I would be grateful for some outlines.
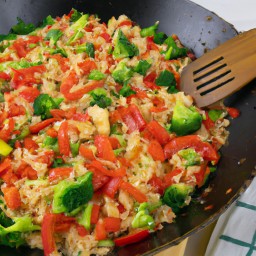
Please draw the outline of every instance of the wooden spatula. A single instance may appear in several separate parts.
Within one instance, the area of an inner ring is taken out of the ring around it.
[[[181,90],[193,97],[198,107],[203,107],[208,106],[226,97],[240,89],[251,81],[256,77],[256,29],[252,29],[252,30],[242,33],[214,49],[210,51],[187,66],[184,69],[181,75]]]

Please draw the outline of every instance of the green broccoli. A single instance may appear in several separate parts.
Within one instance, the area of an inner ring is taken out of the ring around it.
[[[173,73],[168,70],[165,70],[160,73],[160,74],[157,78],[155,82],[158,86],[168,86],[166,87],[172,86],[176,86],[176,81]]]
[[[52,29],[46,34],[45,39],[46,40],[50,40],[50,44],[53,45],[55,45],[60,38],[63,34],[64,33],[60,30],[56,29]]]
[[[133,75],[133,71],[129,68],[126,65],[124,61],[121,61],[116,67],[114,71],[112,72],[112,76],[116,82],[122,84],[129,81],[129,80],[132,76]]]
[[[216,121],[221,118],[224,117],[225,113],[224,110],[216,109],[212,109],[210,110],[209,110],[208,114],[211,120],[215,122]]]
[[[86,53],[89,57],[94,58],[95,56],[95,51],[93,43],[92,43],[86,42],[88,43],[82,44],[76,47],[76,51],[77,53],[81,53],[86,52]]]
[[[18,23],[12,27],[10,33],[20,35],[26,35],[30,33],[36,29],[35,25],[31,23],[27,24],[25,24],[25,22],[21,19],[17,17]]]
[[[44,19],[42,22],[42,26],[41,24],[40,28],[43,28],[47,26],[48,25],[52,25],[56,22],[55,21],[52,17],[53,16],[49,15],[45,18]]]
[[[101,80],[105,78],[107,76],[101,72],[100,71],[95,69],[96,70],[92,70],[88,76],[88,79],[93,80]]]
[[[84,12],[80,12],[73,8],[72,7],[72,12],[73,12],[70,19],[71,22],[75,22],[82,17],[83,13]]]
[[[178,183],[180,184],[174,184],[170,186],[165,190],[163,198],[163,202],[170,207],[171,207],[174,213],[178,213],[180,210],[182,208],[187,205],[186,201],[188,200],[190,195],[193,191],[193,187],[189,185],[182,183]]]
[[[15,40],[17,37],[17,35],[15,34],[10,34],[12,33],[5,35],[4,34],[0,34],[0,42],[4,40],[9,40],[7,41],[11,40]]]
[[[112,101],[111,98],[107,97],[107,93],[105,89],[101,88],[98,88],[88,93],[92,96],[93,100],[90,102],[90,106],[92,106],[97,105],[102,108],[105,108],[111,105]]]
[[[187,48],[181,48],[177,46],[173,38],[172,37],[168,37],[164,42],[168,47],[167,51],[163,53],[165,53],[165,59],[168,60],[177,58],[186,56],[187,52],[188,52]]]
[[[159,44],[163,44],[166,39],[168,38],[166,34],[162,32],[158,32],[160,33],[156,33],[154,36],[154,40],[153,38],[154,43]]]
[[[34,112],[34,114],[38,116],[40,115],[42,119],[43,120],[52,117],[51,113],[50,112],[51,109],[55,109],[59,108],[60,103],[63,101],[63,98],[55,98],[55,99],[51,97],[47,94],[40,94],[35,100],[33,104]]]
[[[140,33],[141,36],[144,37],[153,36],[155,35],[158,28],[158,26],[159,22],[156,22],[155,24],[149,27],[145,28],[142,29]]]
[[[121,29],[119,29],[117,38],[115,42],[115,45],[113,53],[114,58],[117,59],[131,57],[138,55],[139,53],[137,46],[130,42],[123,33]]]
[[[185,149],[178,151],[178,155],[182,157],[182,158],[186,160],[185,166],[188,167],[188,166],[199,165],[201,162],[201,157],[195,150],[191,148],[186,148],[188,149]]]
[[[194,107],[192,107],[188,108],[184,106],[182,102],[178,101],[177,102],[173,110],[173,116],[171,122],[171,131],[175,132],[178,136],[181,136],[190,134],[198,130],[201,126],[202,121],[202,117]]]
[[[32,221],[31,217],[27,216],[19,217],[13,219],[13,220],[7,217],[1,209],[0,218],[0,244],[12,247],[17,247],[21,245],[25,244],[25,240],[23,236],[23,233],[37,230],[40,230],[40,226],[36,225],[33,224]]]
[[[51,149],[55,152],[58,153],[59,151],[58,140],[57,138],[53,138],[49,136],[46,136],[43,142],[43,147]]]
[[[152,61],[150,59],[150,62],[146,60],[140,60],[137,65],[133,68],[134,71],[144,76],[145,76],[147,71],[151,66]]]
[[[79,224],[84,226],[88,231],[90,231],[91,225],[91,216],[92,212],[93,204],[91,204],[89,203],[86,207],[81,217],[78,221]]]
[[[133,89],[132,91],[131,87],[126,83],[125,82],[123,86],[119,92],[119,94],[123,96],[124,97],[128,97],[134,94],[136,94],[136,93]]]
[[[53,213],[69,213],[81,206],[84,205],[92,198],[93,194],[92,176],[92,172],[88,172],[83,176],[79,177],[76,181],[72,181],[64,180],[58,183],[54,189],[54,194],[52,207]]]

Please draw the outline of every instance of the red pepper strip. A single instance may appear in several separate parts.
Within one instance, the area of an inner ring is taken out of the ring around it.
[[[0,72],[0,79],[2,79],[8,81],[11,79],[11,76],[8,74],[4,72]]]
[[[13,73],[14,73],[13,76],[11,83],[12,87],[15,89],[16,89],[22,86],[31,86],[34,84],[39,84],[42,82],[40,78],[35,78],[35,73],[39,73],[41,74],[46,71],[46,69],[44,65],[39,65],[41,66],[35,66],[18,70],[12,69]]]
[[[228,107],[226,108],[228,113],[232,118],[236,118],[240,115],[240,111],[238,109],[230,107]]]
[[[155,37],[152,36],[150,36],[146,38],[147,40],[147,49],[150,50],[154,50],[159,51],[159,50],[158,46],[154,43],[153,38]]]
[[[1,176],[2,172],[4,172],[6,169],[11,167],[11,159],[9,158],[5,158],[4,160],[0,165],[0,174]]]
[[[163,195],[164,191],[164,185],[162,180],[154,174],[150,180],[149,179],[148,184],[150,184],[153,188],[153,189],[155,192],[161,194],[159,195]]]
[[[157,140],[154,140],[150,141],[150,142],[148,146],[148,152],[152,157],[155,161],[159,161],[164,162],[165,160],[164,152],[161,145],[160,144]]]
[[[0,63],[9,61],[13,61],[13,59],[10,55],[6,55],[6,56],[0,58]]]
[[[37,143],[31,138],[30,137],[26,137],[24,140],[24,148],[25,148],[32,153],[34,153],[39,147]]]
[[[67,78],[63,81],[60,87],[60,92],[63,94],[65,98],[72,101],[73,100],[77,100],[83,97],[83,95],[97,88],[105,86],[104,85],[104,81],[102,80],[98,81],[94,80],[90,81],[86,84],[84,88],[79,89],[73,92],[70,92],[71,88],[78,83],[79,80],[75,72],[73,71],[71,71],[71,72]]]
[[[65,122],[62,122],[59,128],[58,133],[58,141],[60,154],[65,156],[69,156],[71,152],[70,147],[69,139],[68,134],[68,130],[69,126],[67,121],[63,121]]]
[[[3,141],[8,142],[9,138],[10,139],[13,132],[15,126],[15,122],[13,118],[9,118],[9,124],[7,129],[2,129],[0,132],[0,139],[5,140]]]
[[[73,168],[71,167],[58,167],[56,168],[50,169],[49,171],[49,175],[48,177],[50,182],[57,180],[61,180],[69,177],[71,173],[73,170]]]
[[[104,185],[101,191],[102,191],[102,193],[110,197],[110,198],[114,198],[115,195],[119,188],[120,182],[121,184],[122,178],[120,177],[115,177],[111,179],[108,183]]]
[[[84,237],[89,234],[89,233],[84,226],[77,224],[76,227],[77,233],[78,231],[79,236]]]
[[[99,161],[94,160],[94,161],[91,162],[88,166],[88,168],[94,168],[99,171],[103,174],[107,176],[114,177],[122,177],[126,175],[126,171],[124,167],[123,169],[122,167],[115,170],[109,170],[104,167]]]
[[[145,194],[144,194],[139,190],[128,182],[124,182],[124,181],[119,185],[120,189],[122,189],[126,191],[132,196],[140,203],[147,202],[147,198]]]
[[[141,114],[140,111],[136,105],[132,104],[128,106],[128,108],[132,116],[135,121],[140,132],[144,130],[147,125],[146,121],[145,120]]]
[[[95,230],[95,236],[96,240],[102,240],[106,239],[107,235],[104,224],[102,220],[99,220],[96,225]]]
[[[202,165],[201,164],[201,168],[199,172],[195,173],[194,174],[195,178],[196,176],[196,184],[197,184],[199,188],[204,185],[205,179],[210,172],[210,168],[208,166]]]
[[[196,152],[197,152],[202,155],[202,157],[206,160],[213,161],[217,162],[219,160],[219,156],[217,152],[212,146],[212,145],[207,142],[202,142],[198,135],[188,135],[186,136],[178,137],[174,139],[172,139],[169,143],[165,145],[164,149],[164,153],[166,158],[169,159],[176,153],[181,150],[187,148],[194,148]]]
[[[70,69],[69,60],[70,59],[62,57],[60,54],[56,54],[54,55],[50,55],[51,58],[56,59],[63,73],[64,72],[65,72]]]
[[[26,114],[26,110],[24,106],[16,104],[17,103],[14,103],[10,104],[8,113],[8,117],[13,117],[17,116],[24,115]]]
[[[148,122],[147,128],[150,132],[155,138],[162,146],[168,143],[171,139],[170,134],[156,121],[154,120],[149,123]]]
[[[175,169],[168,173],[164,176],[163,181],[164,188],[166,188],[170,186],[174,183],[173,178],[177,175],[181,173],[182,171],[181,169],[175,168]]]
[[[90,115],[89,117],[88,113],[82,114],[84,113],[75,113],[72,117],[71,119],[76,121],[85,122],[90,120]]]
[[[92,181],[94,191],[97,191],[98,190],[107,183],[110,179],[110,177],[105,175],[101,172],[95,168],[90,168],[90,172],[91,171],[93,172],[93,176]]]
[[[56,118],[49,118],[51,119],[47,119],[43,121],[29,127],[30,132],[34,134],[35,133],[37,133],[51,124],[59,120]]]
[[[120,231],[121,224],[121,220],[120,218],[110,217],[105,217],[103,221],[106,232],[115,232]]]
[[[12,186],[13,187],[8,187],[2,188],[2,191],[4,195],[4,197],[7,207],[11,209],[11,210],[15,210],[19,208],[21,205],[21,200],[19,191],[16,187]]]
[[[91,214],[91,224],[96,224],[98,222],[100,210],[100,205],[96,204],[93,204],[93,206]]]
[[[40,91],[36,88],[32,87],[27,87],[29,88],[26,88],[19,93],[19,97],[20,96],[26,100],[30,103],[34,102],[35,99],[40,95]]]
[[[97,66],[95,62],[89,59],[86,59],[85,61],[78,63],[78,65],[82,71],[84,75],[88,75],[92,70],[97,69]]]
[[[215,126],[215,124],[210,118],[208,114],[208,112],[205,112],[206,119],[202,121],[204,122],[203,123],[205,127],[208,131]]]
[[[65,216],[64,214],[56,214],[56,221],[54,227],[54,232],[65,232],[69,231],[70,228],[72,224],[74,224],[76,220],[74,217]]]
[[[111,144],[112,148],[113,149],[117,149],[121,147],[119,140],[115,137],[108,137],[109,140]]]
[[[148,229],[144,230],[143,230],[136,233],[130,234],[127,235],[119,238],[114,239],[115,245],[118,246],[124,246],[126,245],[135,243],[140,241],[144,239],[150,235],[150,233]]]
[[[53,138],[57,138],[58,136],[58,132],[53,128],[49,128],[46,132],[47,135]]]
[[[95,138],[94,143],[97,149],[97,155],[98,157],[108,161],[115,162],[116,160],[116,158],[113,150],[109,139],[107,136],[103,135],[96,135]]]
[[[76,113],[76,107],[71,107],[73,108],[70,108],[64,111],[65,110],[57,109],[51,109],[50,112],[53,117],[61,119],[68,119],[68,120],[73,118]]]
[[[48,256],[55,251],[56,251],[56,245],[54,239],[54,233],[55,225],[57,218],[56,214],[46,213],[43,218],[41,233],[42,240],[44,252],[44,256]]]
[[[95,160],[95,157],[92,150],[90,148],[83,144],[81,144],[79,148],[79,154],[83,156],[86,160],[87,159],[91,161]]]
[[[22,162],[18,168],[15,172],[16,174],[19,178],[23,178],[27,177],[30,180],[36,180],[38,178],[36,170],[33,169],[30,165],[23,161]]]
[[[107,43],[110,43],[112,40],[111,36],[107,33],[106,32],[101,34],[100,33],[100,37],[104,38]]]
[[[125,20],[125,21],[120,22],[118,26],[118,27],[127,26],[132,26],[133,24],[133,22],[129,20]]]

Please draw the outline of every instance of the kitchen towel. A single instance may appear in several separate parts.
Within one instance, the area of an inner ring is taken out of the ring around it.
[[[236,201],[232,205],[219,219],[213,232],[211,237],[206,251],[205,256],[256,256],[256,177],[254,179],[249,187],[241,197]]]

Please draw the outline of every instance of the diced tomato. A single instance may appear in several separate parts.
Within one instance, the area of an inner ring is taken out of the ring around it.
[[[144,194],[138,189],[132,185],[128,182],[123,182],[125,181],[121,182],[120,187],[122,189],[129,193],[129,194],[135,198],[135,200],[139,202],[140,203],[147,202],[147,198],[145,194]]]
[[[14,210],[18,209],[21,205],[21,200],[19,191],[16,187],[12,186],[13,187],[8,187],[2,188],[2,193],[3,191],[5,201],[7,206],[12,210]]]
[[[58,136],[58,132],[53,128],[49,128],[46,132],[47,135],[53,138],[57,138]]]
[[[68,58],[63,57],[59,54],[54,54],[56,55],[50,55],[51,58],[56,59],[63,73],[64,72],[65,72],[70,69],[69,60]]]
[[[13,172],[12,168],[7,168],[0,176],[3,181],[9,186],[13,186],[14,184],[18,179],[17,175]]]
[[[100,210],[100,205],[96,204],[93,204],[93,206],[91,216],[91,224],[96,224],[98,222]]]
[[[32,153],[34,153],[39,147],[37,143],[31,138],[30,137],[26,137],[24,140],[24,148],[25,148]]]
[[[120,157],[116,158],[118,159],[118,161],[122,164],[120,165],[126,168],[133,166],[132,165],[130,161],[124,157]]]
[[[49,118],[51,119],[47,119],[43,121],[29,127],[30,132],[34,134],[35,133],[37,133],[43,129],[47,127],[58,120],[57,118]]]
[[[117,123],[117,122],[122,120],[121,116],[118,110],[113,110],[115,111],[111,111],[109,117],[110,123],[113,124]]]
[[[76,227],[77,233],[78,231],[79,236],[84,237],[89,234],[89,233],[84,226],[77,224]]]
[[[15,89],[16,89],[22,86],[31,86],[35,84],[39,84],[42,82],[40,76],[38,79],[38,75],[35,78],[35,74],[42,74],[42,73],[46,71],[46,69],[44,65],[40,65],[38,66],[34,66],[27,68],[17,70],[13,69],[12,68],[13,73],[13,77],[11,83],[12,87]]]
[[[148,146],[148,152],[152,157],[155,161],[159,161],[164,162],[165,160],[164,152],[160,143],[156,140],[152,140],[152,142],[151,140]]]
[[[29,87],[24,89],[19,93],[20,96],[26,100],[31,103],[35,101],[34,100],[40,95],[40,92],[37,88],[33,87]]]
[[[146,229],[135,233],[129,234],[125,236],[120,237],[115,239],[114,240],[116,246],[124,246],[126,245],[135,243],[140,241],[144,239],[150,235],[150,233],[148,229]]]
[[[182,171],[181,169],[177,168],[175,168],[175,169],[166,174],[163,179],[163,183],[165,188],[169,187],[170,186],[174,183],[175,183],[173,179],[176,175],[179,175]]]
[[[155,192],[160,194],[161,195],[162,195],[164,191],[164,187],[163,182],[161,179],[161,178],[158,177],[154,174],[150,180],[149,179],[148,184],[150,184],[153,188]]]
[[[95,138],[94,143],[97,149],[97,155],[98,157],[108,161],[115,162],[116,160],[116,158],[110,142],[109,137],[108,137],[104,135],[96,135]]]
[[[0,72],[0,79],[2,79],[8,81],[11,79],[11,76],[8,74],[4,72]]]
[[[122,167],[114,170],[109,170],[104,167],[99,161],[93,160],[95,161],[92,161],[89,165],[88,163],[88,168],[96,169],[98,171],[107,176],[114,177],[122,177],[126,175],[126,169]]]
[[[147,128],[150,132],[155,138],[162,146],[168,143],[171,139],[170,134],[156,121],[154,120],[147,124]]]
[[[54,238],[54,232],[56,220],[57,219],[56,214],[46,213],[43,218],[41,232],[42,242],[45,256],[49,256],[54,252],[56,251],[56,244]]]
[[[145,86],[150,89],[153,90],[159,90],[160,88],[160,87],[156,85],[156,84],[152,82],[144,81]]]
[[[58,167],[56,168],[50,169],[49,171],[49,175],[48,177],[50,182],[61,180],[62,180],[69,177],[71,173],[73,170],[73,168],[71,167]]]
[[[66,118],[66,112],[64,110],[60,109],[51,109],[50,111],[51,115],[55,118],[63,119]]]
[[[238,109],[230,107],[227,107],[226,109],[228,113],[232,118],[236,118],[240,115],[240,111]]]
[[[147,48],[148,50],[152,50],[159,51],[159,50],[158,46],[154,43],[153,38],[155,37],[152,36],[150,36],[146,38],[147,40]]]
[[[98,81],[94,80],[89,81],[84,87],[73,92],[70,92],[71,88],[78,83],[79,80],[75,72],[76,71],[71,71],[68,77],[63,80],[61,85],[60,87],[60,91],[64,96],[67,100],[69,100],[74,101],[72,100],[77,100],[83,97],[83,95],[97,88],[105,86],[104,85],[104,81],[102,80]]]
[[[106,239],[107,235],[107,232],[106,232],[104,224],[102,220],[99,220],[96,225],[95,230],[95,239],[98,240],[102,240]]]
[[[94,27],[92,23],[87,23],[86,27],[85,28],[84,27],[85,31],[89,32],[93,32],[93,29]]]
[[[108,183],[104,185],[102,189],[102,193],[110,197],[110,198],[114,198],[115,195],[119,188],[120,182],[121,184],[122,178],[120,177],[113,177]]]
[[[82,71],[84,75],[85,75],[89,74],[92,70],[97,69],[97,65],[96,64],[93,60],[87,59],[85,61],[78,63],[78,65]]]
[[[110,217],[106,217],[106,219],[105,217],[103,221],[105,228],[106,232],[115,232],[120,231],[121,224],[121,220],[120,218]]]
[[[202,121],[204,122],[203,123],[205,127],[208,131],[214,127],[215,125],[215,124],[210,118],[208,114],[208,112],[205,112],[206,119]]]
[[[58,141],[60,154],[61,154],[65,156],[69,156],[71,152],[69,140],[68,133],[69,125],[67,121],[63,121],[65,122],[62,122],[59,128],[58,133]]]
[[[64,214],[56,214],[56,221],[54,227],[54,232],[59,232],[57,233],[64,232],[68,232],[71,227],[71,225],[75,223],[75,221],[76,221],[74,217],[65,216]]]
[[[16,104],[17,103],[14,103],[10,104],[8,113],[8,117],[13,117],[17,116],[24,115],[26,114],[26,110],[24,106]]]
[[[172,139],[169,143],[165,145],[164,150],[164,152],[166,159],[171,159],[172,155],[183,149],[188,148],[194,148],[196,152],[197,152],[202,155],[202,156],[205,160],[217,162],[219,160],[219,156],[217,152],[212,146],[212,145],[207,142],[205,142],[201,141],[200,137],[196,135],[187,135],[185,136],[179,137]]]
[[[126,20],[121,22],[120,22],[118,26],[118,27],[127,26],[132,26],[133,24],[134,23],[130,20]]]
[[[100,33],[100,37],[104,38],[107,43],[110,43],[112,40],[111,36],[107,33],[105,32],[101,34]]]

